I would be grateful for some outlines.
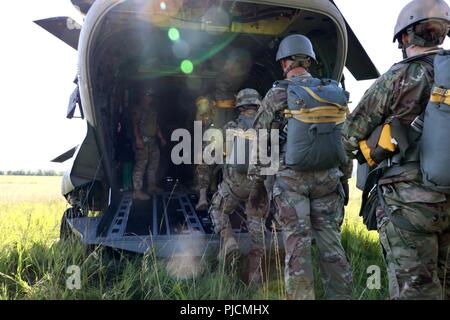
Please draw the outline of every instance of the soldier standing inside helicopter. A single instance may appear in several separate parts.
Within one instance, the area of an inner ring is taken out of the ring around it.
[[[154,91],[148,88],[140,99],[139,103],[132,107],[132,117],[135,153],[135,163],[133,175],[133,186],[134,188],[133,199],[145,201],[150,199],[149,194],[162,191],[156,186],[156,173],[159,165],[160,155],[160,150],[157,142],[158,138],[163,147],[166,143],[161,131],[157,119],[157,110],[153,103]],[[143,192],[143,181],[145,174],[147,177],[147,192]]]
[[[196,210],[201,211],[207,210],[208,204],[207,194],[215,166],[203,163],[196,166],[196,187],[199,197],[198,202],[196,206]],[[202,130],[205,131],[212,125],[214,116],[213,111],[213,106],[214,102],[209,97],[205,96],[201,96],[196,99],[196,121],[202,121]]]

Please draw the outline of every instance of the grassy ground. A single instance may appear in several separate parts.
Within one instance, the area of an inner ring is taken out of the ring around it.
[[[0,299],[283,299],[283,261],[278,257],[271,257],[270,280],[266,282],[263,288],[257,291],[248,289],[239,276],[229,274],[212,261],[190,261],[199,268],[199,276],[193,279],[183,280],[174,276],[171,272],[173,266],[185,265],[186,261],[171,260],[167,261],[155,260],[152,251],[145,256],[127,255],[118,255],[99,247],[88,250],[77,244],[58,241],[59,226],[60,218],[67,206],[64,200],[59,194],[60,177],[16,177],[0,176]],[[353,188],[351,202],[347,210],[346,218],[343,230],[343,244],[351,261],[354,275],[353,299],[387,299],[386,276],[376,233],[367,231],[358,217],[360,193]],[[382,271],[382,290],[370,290],[366,288],[367,268],[372,265],[379,265]],[[70,265],[79,265],[81,272],[81,290],[69,290],[65,283],[71,274],[66,272]],[[320,283],[316,280],[318,297],[323,298],[323,292]]]

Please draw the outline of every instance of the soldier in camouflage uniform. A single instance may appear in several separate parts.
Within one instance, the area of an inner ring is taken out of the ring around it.
[[[234,95],[232,88],[238,83],[238,79],[226,77],[220,77],[217,81],[216,87],[215,100],[213,101],[208,98],[200,97],[197,101],[197,118],[200,119],[205,120],[203,124],[203,132],[209,129],[222,129],[224,125],[236,118]],[[204,163],[197,166],[197,188],[199,195],[199,200],[196,206],[196,210],[205,210],[208,208],[207,193],[216,171],[219,169],[218,165],[214,164],[209,165]],[[208,112],[202,115],[202,110],[206,110],[206,104],[208,104]],[[210,142],[204,141],[203,148],[209,145]]]
[[[259,181],[255,182],[248,179],[246,170],[242,173],[232,166],[225,164],[223,171],[223,180],[213,197],[209,213],[213,222],[216,233],[220,234],[221,238],[221,246],[219,256],[219,260],[227,260],[232,262],[239,254],[239,248],[232,230],[229,217],[234,211],[238,207],[239,203],[245,201],[245,210],[247,217],[247,228],[250,236],[251,244],[251,248],[249,253],[248,276],[250,285],[260,285],[262,281],[262,273],[261,264],[265,251],[265,223],[268,212],[268,204],[267,193],[263,183]],[[236,100],[236,106],[240,113],[238,119],[225,125],[224,130],[241,129],[245,131],[250,128],[256,114],[257,110],[261,104],[261,98],[258,92],[252,89],[243,89],[238,94]],[[247,121],[248,127],[243,126],[243,121]]]
[[[196,206],[196,210],[202,211],[207,209],[208,206],[207,193],[210,185],[211,177],[214,171],[214,165],[208,165],[203,163],[196,166],[196,188],[199,195],[199,199]],[[212,124],[214,117],[213,110],[213,101],[207,97],[201,95],[196,101],[197,112],[196,115],[196,121],[202,121],[202,128],[203,132],[209,128]]]
[[[166,143],[161,133],[157,120],[157,112],[152,102],[154,94],[153,90],[147,90],[137,105],[133,106],[131,111],[132,115],[133,132],[135,140],[134,146],[135,150],[135,164],[133,174],[133,185],[134,189],[133,198],[137,200],[141,200],[145,201],[150,199],[149,194],[161,191],[156,185],[156,173],[159,165],[160,155],[159,147],[157,143],[158,138],[163,146]],[[145,175],[147,175],[147,193],[143,191],[143,180]]]
[[[392,299],[435,299],[450,298],[449,264],[450,252],[450,196],[430,190],[423,185],[416,145],[411,148],[400,161],[391,158],[393,166],[386,170],[378,183],[383,200],[376,211],[378,228],[388,270],[390,295]],[[394,41],[397,39],[407,59],[392,66],[390,70],[380,77],[365,94],[356,109],[348,118],[344,128],[344,144],[350,156],[355,156],[359,149],[358,142],[367,138],[377,126],[384,124],[386,120],[397,118],[407,129],[424,110],[429,100],[434,77],[433,58],[436,49],[443,41],[448,30],[449,8],[443,0],[414,0],[404,8],[399,17],[395,31]]]
[[[288,299],[303,300],[310,300],[315,299],[314,281],[311,245],[314,238],[318,251],[321,277],[324,286],[326,297],[330,299],[350,299],[352,289],[352,275],[350,266],[341,243],[340,228],[345,197],[342,184],[347,184],[347,179],[351,178],[352,164],[348,162],[348,168],[335,168],[323,171],[299,172],[284,165],[284,146],[286,141],[280,138],[280,168],[276,176],[273,191],[273,197],[277,208],[276,219],[282,228],[285,250],[285,285]],[[302,35],[291,35],[284,39],[280,44],[277,55],[277,61],[281,63],[286,79],[297,77],[306,79],[312,77],[306,70],[315,56],[310,40]],[[282,83],[278,83],[266,94],[254,123],[254,129],[279,129],[281,133],[287,125],[287,120],[283,114],[288,105],[287,98],[287,86]],[[260,172],[261,168],[259,164],[249,168],[249,175],[258,181],[263,178]]]

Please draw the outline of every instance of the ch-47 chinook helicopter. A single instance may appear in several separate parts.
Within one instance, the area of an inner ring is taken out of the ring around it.
[[[160,257],[183,254],[186,240],[207,239],[199,242],[193,254],[199,255],[218,247],[219,239],[213,232],[207,212],[195,212],[196,195],[193,191],[194,165],[174,165],[170,159],[170,146],[161,149],[160,186],[164,185],[166,191],[152,195],[150,201],[133,201],[132,192],[127,186],[127,164],[133,156],[122,156],[130,152],[126,137],[132,136],[128,109],[135,102],[137,89],[151,87],[156,93],[159,117],[159,125],[168,141],[174,128],[185,128],[191,131],[196,112],[195,99],[203,92],[217,92],[219,86],[224,96],[234,96],[239,89],[251,87],[264,94],[282,74],[274,58],[279,41],[288,34],[299,33],[308,36],[313,42],[318,58],[311,71],[314,76],[334,79],[343,83],[343,70],[346,66],[357,80],[373,79],[380,75],[334,2],[327,0],[252,0],[242,1],[211,0],[70,0],[85,16],[82,27],[66,16],[34,21],[78,51],[79,65],[77,87],[70,100],[68,116],[72,118],[77,107],[86,121],[87,133],[81,144],[58,157],[53,161],[61,162],[71,159],[72,165],[63,177],[62,192],[71,206],[64,214],[61,225],[61,236],[71,233],[80,237],[84,244],[99,244],[123,250],[142,253],[154,246]],[[244,224],[237,213],[232,225],[244,252],[249,248]],[[231,72],[225,69],[230,65],[241,72]],[[187,69],[179,66],[183,61],[189,65]]]

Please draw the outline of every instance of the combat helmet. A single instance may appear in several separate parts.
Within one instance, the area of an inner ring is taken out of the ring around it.
[[[246,88],[247,89],[240,90],[236,97],[236,108],[243,107],[251,105],[255,105],[259,108],[260,107],[262,102],[260,94],[255,90],[254,89]]]
[[[394,31],[393,43],[398,39],[400,47],[403,47],[400,36],[404,32],[408,32],[412,39],[411,44],[425,46],[440,45],[435,43],[428,44],[425,40],[417,36],[414,36],[414,32],[413,27],[421,22],[434,21],[444,22],[443,24],[444,28],[442,36],[438,40],[442,42],[449,30],[448,27],[450,23],[450,9],[448,4],[443,0],[413,0],[403,8],[399,15]]]
[[[293,34],[295,35],[290,35],[283,39],[279,45],[276,57],[277,62],[285,58],[295,56],[306,56],[311,58],[316,62],[316,55],[314,51],[313,46],[310,40],[306,36],[298,34]]]
[[[197,113],[200,114],[205,114],[209,111],[212,104],[213,106],[213,102],[209,97],[205,96],[200,96],[196,99],[195,104],[197,109]]]

